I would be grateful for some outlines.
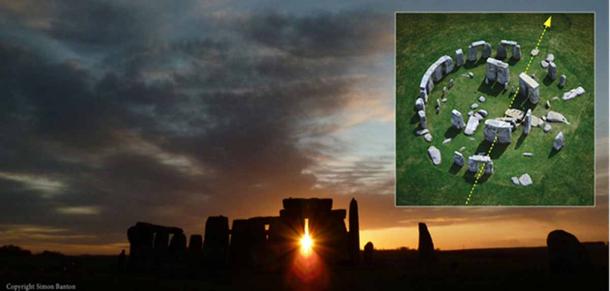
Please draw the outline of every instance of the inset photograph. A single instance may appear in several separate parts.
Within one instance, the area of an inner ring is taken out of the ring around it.
[[[594,131],[594,75],[594,13],[563,14],[495,13],[396,13],[396,206],[594,206]]]

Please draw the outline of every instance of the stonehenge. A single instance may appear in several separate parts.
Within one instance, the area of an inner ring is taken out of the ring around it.
[[[156,267],[188,263],[191,267],[199,265],[198,259],[206,266],[216,267],[231,263],[234,267],[255,266],[268,262],[288,263],[286,254],[292,253],[298,246],[298,241],[304,232],[306,223],[313,233],[318,235],[316,243],[316,254],[328,262],[350,262],[356,265],[360,260],[358,204],[354,198],[349,203],[349,230],[345,222],[347,214],[345,209],[332,209],[332,199],[320,199],[316,198],[304,199],[289,198],[282,200],[283,208],[279,212],[279,216],[263,217],[254,217],[246,219],[234,219],[229,230],[229,219],[224,216],[211,216],[207,218],[203,237],[197,234],[191,235],[187,249],[185,234],[182,229],[140,222],[128,229],[127,236],[130,244],[129,265],[134,270],[151,270]]]
[[[523,133],[526,135],[528,135],[531,129],[532,125],[532,114],[531,109],[528,109],[527,114],[526,112],[525,118],[523,122],[524,130],[523,128]]]
[[[549,62],[548,69],[548,75],[549,79],[554,81],[555,80],[557,79],[557,67],[555,63],[553,62]]]
[[[441,162],[441,154],[439,149],[434,146],[430,146],[428,149],[428,154],[430,158],[435,166],[440,164]]]
[[[492,49],[491,45],[483,40],[479,40],[474,42],[469,45],[468,50],[468,61],[473,62],[477,60],[477,52],[480,47],[482,51],[481,54],[481,59],[486,59],[491,56],[491,51]]]
[[[454,108],[451,112],[451,123],[453,127],[459,130],[463,129],[465,126],[465,125],[463,117],[461,113],[455,109]]]
[[[479,124],[480,118],[474,114],[470,116],[466,125],[464,132],[465,135],[473,135],[477,128]]]
[[[484,130],[484,134],[485,140],[489,142],[494,142],[497,136],[497,142],[502,143],[512,143],[512,126],[510,123],[498,120],[492,119],[490,120],[486,120]]]
[[[492,174],[494,170],[493,167],[493,162],[489,156],[485,155],[477,154],[478,155],[473,155],[468,158],[468,171],[472,173],[477,173],[482,165],[484,166],[484,173],[487,174]]]
[[[559,79],[559,84],[557,84],[561,87],[564,87],[566,85],[567,81],[567,76],[563,74],[562,74]]]
[[[521,48],[519,44],[515,41],[505,40],[501,40],[497,47],[496,56],[496,58],[501,59],[503,59],[507,57],[507,48],[511,48],[512,58],[516,60],[520,60],[521,58]]]
[[[528,98],[531,103],[537,104],[539,100],[539,86],[538,82],[528,75],[522,72],[519,76],[519,85],[520,94]]]
[[[461,167],[463,166],[465,162],[464,157],[460,152],[456,151],[455,150],[453,158],[453,162],[456,166]]]
[[[420,110],[416,113],[418,114],[420,127],[423,129],[427,128],[426,115],[424,110]]]
[[[564,136],[562,132],[559,132],[555,137],[553,143],[553,149],[557,151],[561,149],[564,145]]]
[[[441,57],[427,69],[420,82],[420,98],[423,94],[424,98],[423,98],[427,103],[428,97],[434,87],[434,83],[439,82],[444,76],[453,71],[454,67],[453,59],[446,55]]]
[[[461,66],[465,63],[464,56],[462,49],[461,48],[455,51],[456,57],[456,66]]]
[[[509,68],[508,64],[493,58],[488,58],[486,65],[486,72],[485,83],[487,84],[491,82],[497,82],[502,85],[506,87],[508,84],[510,77]]]

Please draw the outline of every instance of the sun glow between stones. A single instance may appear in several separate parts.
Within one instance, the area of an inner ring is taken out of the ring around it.
[[[299,241],[301,254],[304,256],[309,256],[312,252],[314,244],[314,242],[309,232],[309,223],[308,219],[305,219],[304,233],[300,240]]]

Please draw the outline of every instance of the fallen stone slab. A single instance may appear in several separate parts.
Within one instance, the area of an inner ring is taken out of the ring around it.
[[[420,129],[422,130],[417,130],[416,133],[417,137],[418,136],[424,135],[430,132],[429,131],[428,129]]]
[[[427,151],[428,151],[428,154],[431,159],[433,164],[435,165],[439,165],[441,162],[441,154],[437,147],[431,146],[430,146]]]
[[[533,157],[534,154],[530,152],[524,152],[523,155],[525,157]]]
[[[426,133],[424,136],[424,140],[428,142],[431,142],[433,138],[431,134],[430,133]]]
[[[576,88],[571,90],[563,94],[562,99],[565,100],[570,100],[575,98],[585,93],[585,92],[584,88],[580,87],[578,87]]]
[[[549,111],[546,116],[546,121],[553,122],[562,122],[560,123],[570,124],[565,116],[558,112],[553,111]]]
[[[529,174],[527,173],[526,173],[519,177],[519,181],[521,185],[525,186],[529,186],[529,185],[533,184],[533,182]]]
[[[516,185],[520,185],[519,178],[517,177],[511,177],[511,179],[512,183]]]
[[[504,114],[509,117],[513,118],[517,120],[521,120],[524,116],[526,114],[522,111],[518,109],[510,108],[512,109],[507,109]]]
[[[480,103],[481,102],[482,103],[486,101],[486,98],[484,96],[480,96],[478,99]]]

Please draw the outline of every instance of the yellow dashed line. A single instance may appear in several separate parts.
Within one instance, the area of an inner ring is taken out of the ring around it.
[[[468,195],[466,200],[465,205],[469,205],[473,193],[483,172],[485,165],[482,165],[476,175],[475,180]],[[548,27],[545,27],[538,40],[534,49],[538,49],[541,42]],[[520,90],[520,85],[515,92],[512,97],[509,105],[509,109],[512,108],[513,103]],[[498,139],[496,135],[487,153],[488,157],[493,150],[493,149]],[[526,75],[529,70],[531,64],[534,57],[535,56],[531,55],[526,67],[525,71]]]

